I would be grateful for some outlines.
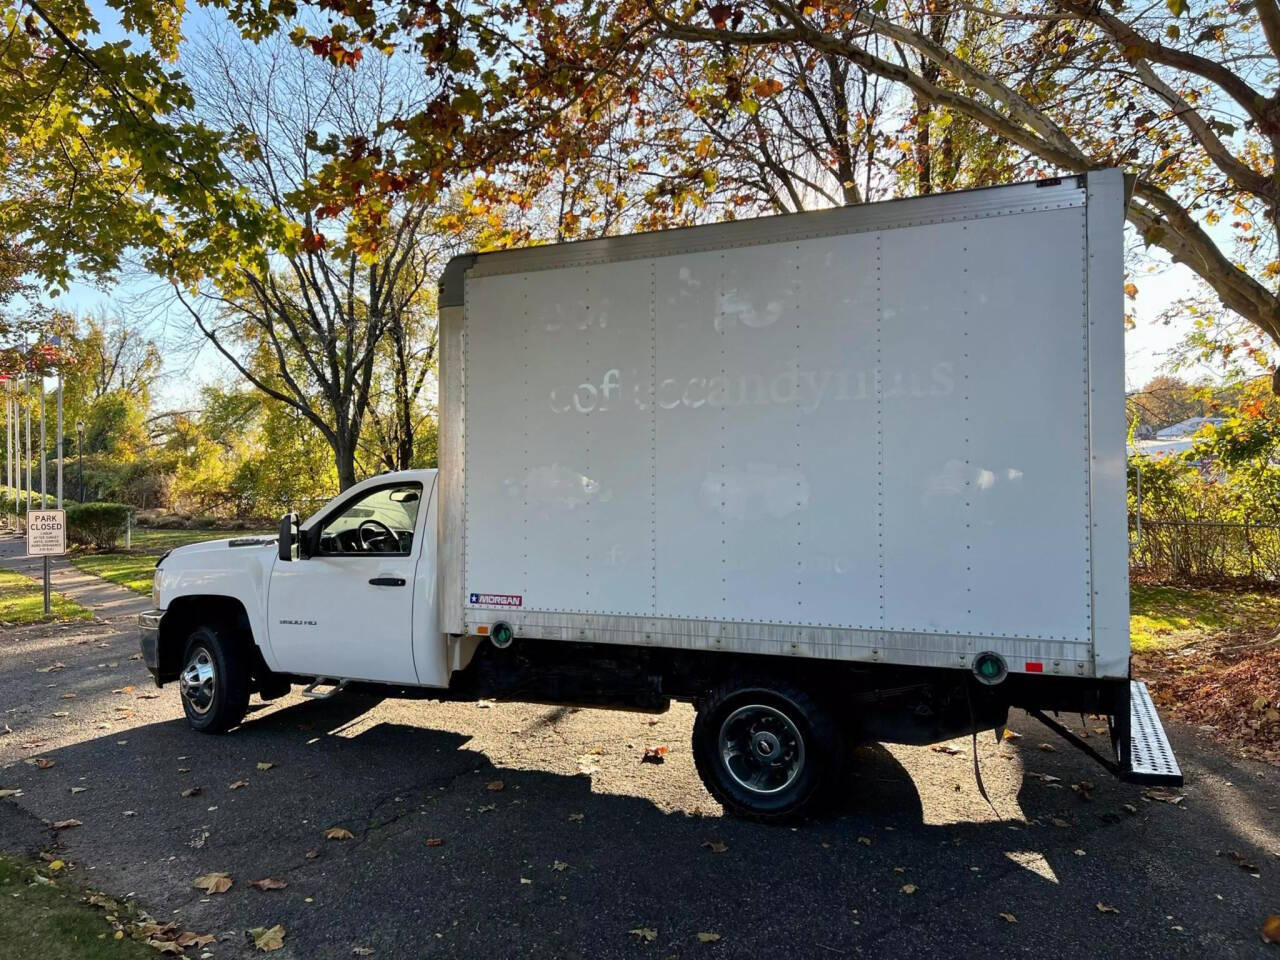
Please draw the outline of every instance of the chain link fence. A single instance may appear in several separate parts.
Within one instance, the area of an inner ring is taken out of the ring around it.
[[[1280,582],[1280,525],[1220,522],[1185,519],[1151,519],[1131,514],[1129,520],[1130,568],[1163,579],[1176,580],[1199,579],[1239,579],[1263,582]]]

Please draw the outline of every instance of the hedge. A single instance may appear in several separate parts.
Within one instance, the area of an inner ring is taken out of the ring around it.
[[[84,504],[67,504],[67,523],[69,540],[73,543],[93,546],[100,549],[111,549],[125,536],[133,508],[125,504],[106,502],[93,502]]]

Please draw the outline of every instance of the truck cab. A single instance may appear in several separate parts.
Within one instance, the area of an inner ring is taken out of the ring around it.
[[[375,476],[347,490],[303,522],[285,517],[280,538],[234,538],[179,547],[166,554],[157,565],[153,591],[155,610],[141,616],[143,657],[159,683],[178,680],[187,715],[198,729],[234,727],[250,687],[269,694],[289,687],[283,678],[302,678],[310,685],[360,682],[411,687],[443,687],[476,644],[444,639],[437,627],[436,514],[436,470],[413,470]],[[217,681],[248,670],[248,684],[227,683],[222,690]],[[252,642],[219,644],[218,637]]]

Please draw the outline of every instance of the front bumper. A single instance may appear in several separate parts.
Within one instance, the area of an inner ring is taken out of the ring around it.
[[[165,611],[154,609],[139,614],[138,619],[140,635],[140,647],[143,660],[159,686],[159,645],[160,625]]]

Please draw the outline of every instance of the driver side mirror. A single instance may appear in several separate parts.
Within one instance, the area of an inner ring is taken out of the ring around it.
[[[278,541],[278,554],[280,561],[289,562],[293,560],[294,533],[298,523],[298,516],[294,511],[283,515],[280,523]]]

